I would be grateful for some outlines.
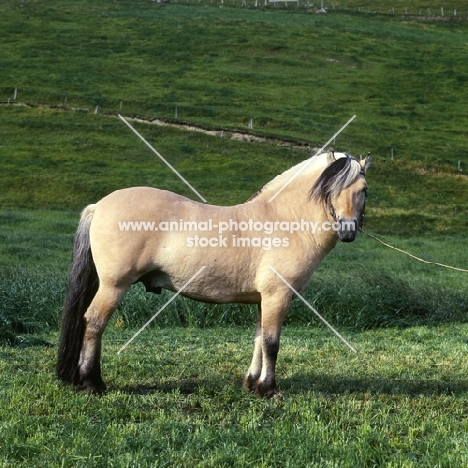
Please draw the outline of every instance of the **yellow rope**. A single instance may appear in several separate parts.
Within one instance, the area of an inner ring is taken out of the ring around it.
[[[377,241],[383,245],[391,249],[395,250],[408,256],[423,263],[427,264],[431,264],[450,269],[454,270],[468,273],[468,270],[459,268],[435,262],[427,261],[409,253],[403,250],[392,246],[382,241],[376,237],[360,229],[361,232],[365,235]]]

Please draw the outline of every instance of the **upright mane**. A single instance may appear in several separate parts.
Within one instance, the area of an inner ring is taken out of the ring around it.
[[[327,166],[318,178],[309,193],[309,200],[313,200],[327,204],[329,203],[331,199],[340,193],[344,189],[356,180],[356,179],[362,172],[361,166],[357,160],[346,154],[345,156],[337,159]]]
[[[265,191],[265,190],[273,188],[280,187],[293,177],[297,172],[301,172],[302,174],[306,174],[310,171],[315,170],[315,163],[319,163],[325,156],[326,158],[326,153],[321,153],[323,154],[316,155],[299,163],[280,174],[270,181],[262,188],[253,194],[247,201],[248,202],[252,200]]]

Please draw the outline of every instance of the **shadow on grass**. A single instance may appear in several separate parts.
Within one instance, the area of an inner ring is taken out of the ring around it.
[[[460,395],[468,393],[468,379],[461,380],[447,381],[436,379],[397,379],[377,377],[359,377],[316,375],[297,375],[291,378],[277,380],[279,389],[284,396],[305,394],[309,392],[318,393],[328,397],[357,394],[417,396],[438,395]],[[179,392],[184,395],[190,395],[198,393],[203,389],[204,394],[213,395],[225,392],[227,386],[236,391],[244,392],[241,380],[233,382],[232,379],[227,379],[217,376],[212,379],[189,379],[150,384],[146,383],[119,387],[113,389],[129,394],[143,395],[161,392],[166,393]]]
[[[314,375],[296,375],[291,378],[283,379],[280,383],[281,389],[287,394],[298,394],[311,391],[323,394],[327,396],[342,395],[350,394],[395,395],[415,396],[424,395],[460,395],[468,392],[468,379],[461,380],[447,381],[436,379],[405,379],[378,377],[365,377]]]
[[[243,391],[242,386],[242,381],[237,382],[229,381],[220,377],[216,377],[212,379],[200,379],[192,378],[173,381],[137,384],[133,385],[115,387],[111,387],[109,391],[118,391],[129,394],[136,395],[146,395],[156,393],[166,393],[168,394],[176,392],[188,396],[202,392],[206,394],[211,395],[215,395],[224,392],[229,385],[230,389],[234,385],[239,392]]]

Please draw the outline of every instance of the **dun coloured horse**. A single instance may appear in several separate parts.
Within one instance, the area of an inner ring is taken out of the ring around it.
[[[175,292],[183,289],[182,295],[202,302],[258,304],[258,313],[253,358],[244,380],[244,386],[259,396],[273,397],[277,393],[275,370],[283,321],[289,305],[295,294],[283,279],[299,293],[305,290],[314,271],[339,240],[346,242],[353,241],[363,221],[367,188],[365,174],[371,159],[370,154],[360,162],[346,153],[324,153],[302,162],[275,178],[243,204],[227,207],[202,204],[171,192],[147,187],[134,187],[116,191],[84,209],[75,238],[68,293],[65,302],[57,368],[58,377],[63,381],[80,387],[83,392],[102,392],[106,387],[102,379],[100,364],[102,334],[112,314],[131,285],[141,281],[148,291],[159,293],[162,288]],[[194,276],[204,266],[203,272]]]

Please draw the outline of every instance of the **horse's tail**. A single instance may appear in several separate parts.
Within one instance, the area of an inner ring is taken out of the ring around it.
[[[97,291],[99,282],[90,247],[90,226],[95,210],[95,205],[89,205],[83,210],[75,237],[72,263],[70,271],[68,291],[65,301],[62,318],[62,328],[58,354],[57,375],[62,381],[75,385],[79,385],[79,371],[78,367],[81,348],[83,341],[85,328],[84,315]]]

